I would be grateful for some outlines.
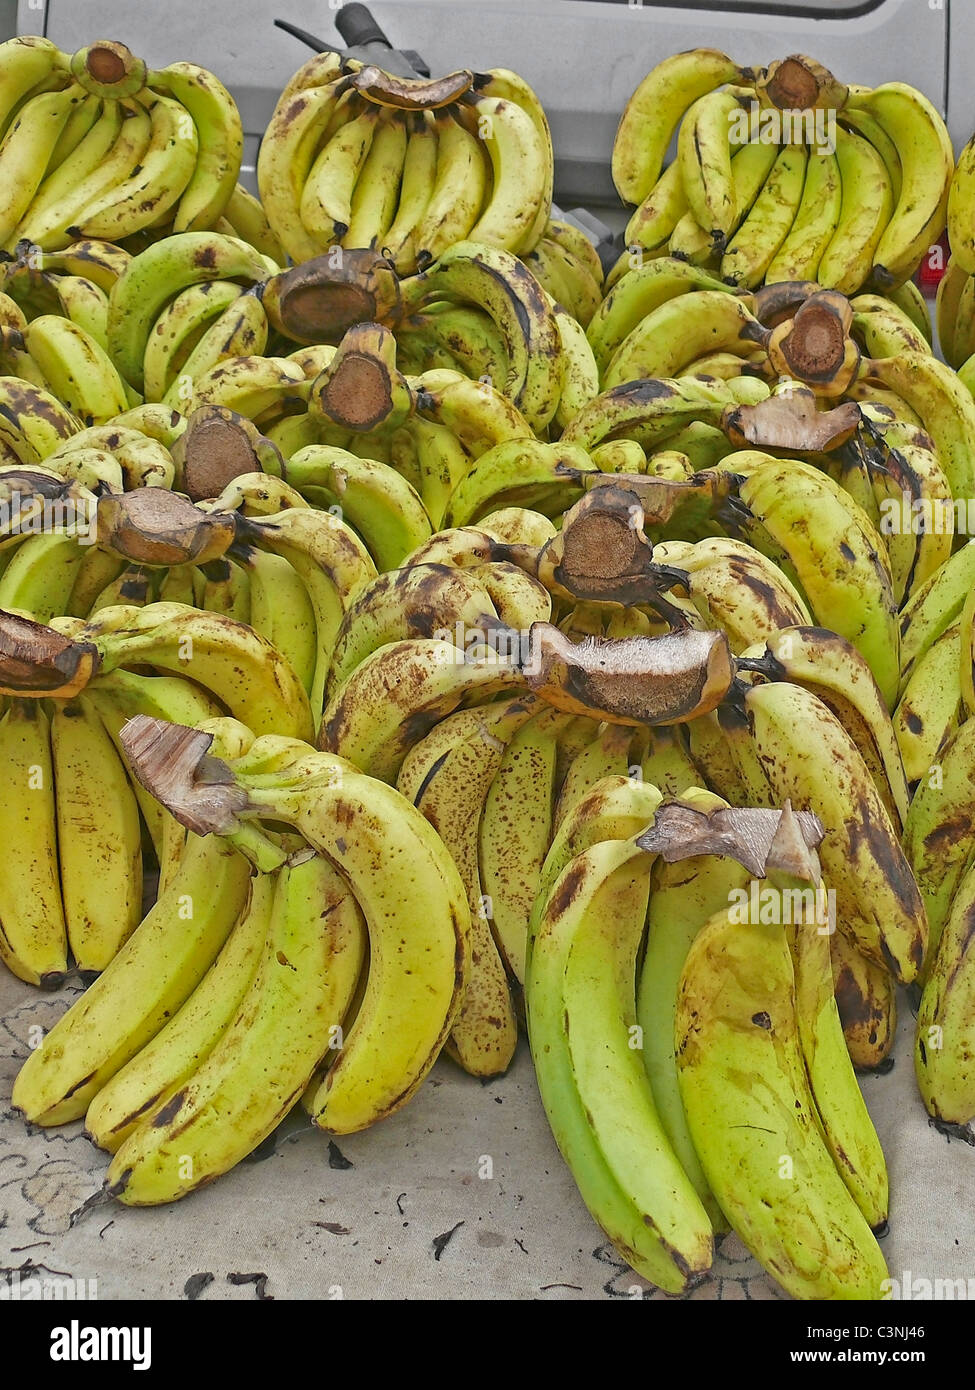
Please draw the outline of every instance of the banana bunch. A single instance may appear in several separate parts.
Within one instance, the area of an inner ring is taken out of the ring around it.
[[[814,851],[823,827],[787,811],[735,811],[713,794],[692,787],[671,801],[643,782],[607,777],[576,807],[548,853],[532,918],[526,999],[529,1034],[542,1099],[557,1142],[593,1215],[632,1267],[668,1292],[679,1293],[710,1267],[714,1235],[732,1226],[789,1292],[798,1297],[881,1297],[884,1264],[870,1229],[886,1221],[887,1181],[883,1157],[847,1055],[833,994],[827,937],[816,930],[814,913],[793,915],[794,904],[826,905]],[[762,1143],[735,1139],[756,1104],[763,1108]],[[795,1230],[817,1230],[820,1258],[810,1267]],[[777,1165],[783,1151],[794,1157],[794,1182],[782,1184]],[[739,839],[747,821],[762,829],[749,854]],[[711,957],[735,957],[734,984]],[[744,1060],[754,1038],[766,1055]],[[773,1117],[795,1131],[786,1145]]]
[[[0,904],[4,928],[0,956],[17,977],[48,987],[59,985],[68,968],[68,952],[85,980],[105,969],[140,921],[145,873],[154,865],[165,883],[184,842],[181,830],[136,780],[120,755],[119,735],[127,720],[139,713],[194,724],[228,709],[262,730],[275,726],[292,737],[310,737],[313,726],[307,694],[286,657],[256,631],[231,617],[172,602],[102,607],[88,620],[53,615],[49,625],[5,610],[0,618],[3,703],[0,740],[12,779],[5,814],[13,840],[24,848],[5,883]],[[72,538],[52,533],[27,537],[6,568],[5,600],[37,597],[41,586],[61,585],[61,594],[92,580],[88,551]],[[121,570],[124,564],[105,550],[100,557]],[[52,542],[41,555],[33,543]]]
[[[24,239],[50,252],[65,248],[79,235],[116,243],[162,224],[177,232],[211,229],[224,213],[237,187],[243,144],[242,122],[232,96],[213,74],[192,63],[178,62],[155,72],[120,43],[103,39],[69,56],[42,38],[17,38],[0,46],[4,96],[0,117],[0,177],[5,192],[0,202],[0,242],[10,252]]]
[[[797,54],[758,70],[743,68],[717,49],[695,49],[663,60],[639,85],[623,112],[614,143],[612,176],[623,201],[637,206],[626,229],[626,244],[650,257],[670,254],[735,286],[753,289],[764,283],[812,281],[851,295],[866,287],[884,293],[903,287],[945,227],[955,163],[945,121],[917,89],[895,81],[873,89],[842,84],[815,60]],[[964,181],[958,179],[954,197],[963,220]],[[663,164],[673,138],[678,152],[669,167]]]
[[[296,265],[338,246],[382,251],[400,274],[409,274],[438,259],[453,244],[468,238],[521,255],[532,250],[542,237],[550,215],[554,171],[551,138],[545,114],[535,93],[519,75],[501,68],[478,74],[463,70],[432,80],[402,78],[337,54],[321,54],[304,64],[282,91],[261,143],[257,171],[262,203],[274,235]]]
[[[358,1131],[400,1108],[419,1087],[443,1045],[463,989],[469,965],[469,917],[463,888],[450,856],[428,823],[398,792],[292,737],[254,735],[231,719],[204,722],[198,732],[145,716],[129,723],[122,741],[145,786],[159,789],[199,833],[189,833],[172,881],[111,966],[59,1024],[54,1041],[22,1068],[14,1102],[40,1124],[59,1124],[86,1114],[93,1137],[116,1154],[107,1178],[114,1195],[136,1206],[173,1200],[232,1167],[264,1138],[301,1095],[316,1125],[335,1134]],[[208,765],[220,768],[221,788],[209,810],[191,807],[200,757],[212,748]],[[201,915],[199,932],[186,933],[177,908],[188,900]]]
[[[186,414],[205,401],[233,406],[235,400],[249,409],[269,398],[272,405],[281,393],[279,377],[294,383],[304,378],[297,367],[279,368],[276,358],[262,358],[268,337],[267,319],[256,290],[278,267],[252,246],[238,238],[211,231],[187,231],[161,239],[129,259],[109,290],[105,332],[107,354],[126,386],[148,402],[161,402]],[[223,367],[231,376],[213,381],[213,373]],[[246,369],[238,363],[260,362]]]
[[[395,428],[412,409],[399,375],[421,376],[430,371],[443,383],[459,375],[504,394],[533,430],[542,434],[559,412],[561,420],[597,392],[596,372],[585,335],[571,312],[551,298],[521,260],[505,250],[471,240],[455,242],[428,269],[404,280],[373,288],[390,274],[383,259],[361,252],[357,263],[350,256],[334,271],[325,256],[312,265],[277,276],[264,290],[264,305],[276,328],[307,344],[318,343],[328,327],[339,350],[324,366],[324,380],[312,396],[328,391],[319,411],[322,417],[355,432]],[[343,388],[333,378],[347,371],[349,388],[361,389],[359,369],[343,362],[347,354],[357,355],[370,350],[383,360],[375,367],[397,382],[399,399],[384,402],[387,410],[358,415],[354,400],[342,411]],[[301,352],[295,356],[312,377],[312,362]]]

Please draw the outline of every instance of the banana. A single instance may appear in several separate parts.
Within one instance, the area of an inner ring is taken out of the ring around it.
[[[197,386],[215,368],[232,359],[250,359],[263,353],[266,348],[269,328],[267,318],[257,293],[245,291],[234,298],[198,339],[162,398],[165,403],[177,406],[196,400]]]
[[[0,576],[0,608],[15,609],[28,614],[41,623],[66,612],[78,571],[85,554],[85,547],[76,535],[68,531],[50,531],[29,535],[21,541]]]
[[[104,970],[140,922],[142,906],[142,869],[139,807],[118,754],[95,709],[81,698],[56,706],[51,722],[51,746],[57,798],[58,848],[68,938],[76,964],[86,977]]]
[[[107,1175],[114,1195],[126,1205],[152,1205],[177,1199],[229,1169],[262,1141],[298,1099],[328,1048],[334,1027],[340,1027],[353,993],[363,954],[361,919],[355,899],[340,872],[326,859],[318,855],[277,872],[267,932],[256,973],[227,1028],[197,1070],[169,1100],[157,1105],[118,1149]]]
[[[180,367],[204,333],[235,301],[242,292],[241,287],[231,280],[212,280],[190,285],[179,292],[162,310],[153,325],[145,347],[143,362],[143,388],[146,400],[159,403],[176,381]],[[187,399],[192,393],[192,378],[185,393]]]
[[[649,885],[649,860],[631,840],[606,840],[573,858],[549,894],[534,940],[526,999],[530,1042],[540,1092],[552,1131],[590,1212],[637,1271],[668,1292],[677,1293],[711,1265],[712,1224],[671,1147],[656,1110],[642,1061],[631,1045],[635,1020],[634,980],[636,958],[644,928]]]
[[[206,613],[181,604],[151,603],[142,609],[121,605],[101,610],[77,635],[78,640],[91,643],[99,654],[99,671],[106,673],[133,665],[150,665],[194,680],[223,703],[228,710],[256,734],[272,731],[296,737],[311,737],[312,723],[307,697],[291,667],[264,638],[222,614]]]
[[[108,295],[94,281],[78,276],[61,275],[53,278],[54,286],[63,315],[88,333],[102,349],[107,350]]]
[[[877,1069],[884,1063],[893,1045],[897,1022],[896,984],[886,968],[867,958],[842,931],[834,931],[829,938],[835,996],[848,1052],[856,1069]]]
[[[444,519],[447,527],[460,527],[476,523],[491,510],[508,505],[524,505],[558,516],[582,495],[584,473],[595,470],[591,460],[582,449],[532,440],[512,439],[481,454],[463,480],[452,492]]]
[[[546,196],[551,196],[548,185],[551,166],[550,154],[531,116],[515,101],[495,96],[483,96],[473,103],[479,136],[485,143],[493,171],[493,183],[484,207],[469,234],[471,240],[515,252],[529,248],[525,244],[540,217]],[[544,214],[547,221],[550,209],[545,206]]]
[[[552,298],[563,305],[584,329],[602,300],[601,281],[595,279],[586,264],[582,263],[555,239],[544,236],[532,251],[524,254],[523,259]]]
[[[903,842],[905,853],[913,869],[929,922],[929,945],[926,969],[935,958],[941,934],[961,879],[975,856],[975,835],[972,831],[972,763],[975,756],[975,722],[967,719],[951,738],[937,764],[923,775],[915,790],[905,824]]]
[[[227,556],[201,567],[205,582],[200,606],[210,611],[225,613],[240,622],[250,623],[250,611],[249,577],[245,569]]]
[[[677,1157],[716,1230],[726,1228],[725,1218],[709,1187],[689,1131],[680,1094],[677,1061],[674,1048],[674,1020],[681,975],[690,945],[704,924],[733,899],[732,894],[746,890],[751,875],[734,859],[703,854],[673,863],[657,861],[652,870],[645,954],[637,972],[636,1019],[642,1031],[642,1058],[661,1123]],[[700,792],[682,795],[681,799],[705,810],[719,808],[726,804],[719,798]]]
[[[449,633],[452,641],[456,632],[463,635],[457,645],[462,647],[464,638],[481,630],[484,634],[500,625],[497,611],[483,579],[485,565],[475,569],[461,569],[443,565],[412,562],[407,566],[380,574],[362,590],[347,610],[336,635],[326,689],[329,693],[350,676],[363,660],[386,643],[437,633]]]
[[[411,239],[411,260],[421,268],[436,262],[454,243],[467,239],[481,211],[487,184],[487,160],[481,144],[459,119],[446,110],[436,112],[433,117],[437,152],[435,173],[429,188],[428,202],[414,224]]]
[[[913,280],[906,280],[903,285],[888,290],[885,297],[909,317],[930,347],[933,342],[933,328],[928,303],[918,286]]]
[[[949,484],[929,437],[920,432],[921,444],[900,443],[891,431],[890,446],[882,469],[871,470],[871,478],[882,513],[878,529],[885,541],[890,559],[895,600],[900,608],[937,572],[951,555],[955,518]]]
[[[306,692],[311,695],[319,656],[316,616],[309,594],[299,575],[284,557],[244,544],[234,546],[233,558],[248,574],[249,624],[277,648],[293,668]]]
[[[417,413],[425,420],[448,429],[472,458],[476,459],[496,446],[511,440],[534,440],[533,431],[525,417],[507,396],[485,383],[476,383],[460,376],[445,382],[433,382],[429,371],[412,379],[417,392]]]
[[[198,150],[195,167],[180,196],[173,221],[173,232],[207,230],[224,212],[237,184],[243,152],[243,130],[240,116],[232,96],[212,73],[192,63],[178,62],[148,74],[148,85],[157,91],[162,90],[188,111],[196,129]]]
[[[678,224],[689,211],[679,163],[674,159],[656,181],[631,216],[624,233],[624,238],[627,248],[617,264],[620,275],[644,263],[643,250],[652,255],[664,251]],[[615,286],[609,282],[610,276],[605,287],[612,290]]]
[[[62,228],[59,233],[64,200],[73,200],[77,188],[99,171],[120,137],[126,112],[122,104],[112,101],[102,104],[98,98],[90,98],[68,119],[64,134],[92,101],[99,110],[98,117],[84,137],[63,161],[44,177],[21,220],[11,235],[11,240],[16,242],[24,238],[47,250],[65,235]]]
[[[891,82],[850,98],[848,105],[872,115],[895,143],[901,164],[902,182],[899,196],[874,253],[871,282],[880,292],[901,285],[913,274],[926,251],[939,238],[945,227],[954,160],[950,136],[941,115],[920,91],[904,83]]]
[[[7,773],[7,792],[0,806],[0,830],[6,825],[5,842],[17,849],[10,855],[0,882],[0,958],[18,979],[53,990],[62,985],[67,967],[68,946],[58,862],[57,819],[49,720],[45,707],[37,700],[10,700],[0,720],[0,750]]]
[[[323,445],[313,445],[299,451],[288,460],[285,471],[286,480],[301,493],[310,488],[321,493],[325,507],[339,507],[342,515],[361,536],[380,570],[394,569],[433,532],[433,525],[420,497],[405,479],[387,465],[359,458],[347,451]]]
[[[141,431],[113,423],[102,426],[90,427],[69,438],[47,458],[48,465],[59,470],[68,469],[76,457],[82,456],[94,465],[98,454],[105,454],[115,462],[121,471],[124,489],[129,490],[145,486],[172,488],[175,482],[175,467],[172,455],[160,441]]]
[[[713,429],[718,426],[724,407],[732,402],[753,404],[769,397],[769,386],[755,378],[743,377],[728,381],[712,381],[687,377],[669,381],[632,381],[604,392],[576,415],[563,432],[560,442],[562,448],[570,442],[590,451],[607,438],[624,436],[635,439],[646,451],[653,452],[664,439],[669,447],[686,448],[683,432],[691,425]],[[713,435],[708,435],[708,453],[713,455]]]
[[[371,776],[393,782],[408,751],[436,722],[464,703],[482,702],[491,695],[523,690],[525,682],[512,662],[494,656],[462,651],[452,643],[432,638],[402,640],[379,647],[332,693],[322,717],[320,746],[351,761]]]
[[[812,622],[806,604],[795,587],[775,565],[752,547],[736,541],[715,537],[697,542],[685,551],[672,554],[673,547],[666,542],[655,548],[654,563],[671,563],[688,574],[687,595],[707,628],[719,628],[727,634],[733,651],[737,654],[780,629]]]
[[[791,144],[782,148],[765,183],[742,222],[728,243],[721,261],[721,276],[731,283],[751,289],[763,283],[769,268],[795,222],[800,210],[807,169],[806,146]]]
[[[929,773],[934,764],[942,760],[943,748],[964,718],[962,670],[964,644],[962,623],[956,622],[942,633],[913,667],[892,717],[908,783],[914,784]]]
[[[87,332],[69,319],[53,315],[42,315],[30,323],[24,336],[25,345],[53,391],[68,409],[89,425],[105,423],[125,411],[128,403],[124,385],[106,350]]]
[[[471,967],[468,982],[447,1045],[450,1052],[471,1075],[492,1076],[506,1071],[517,1043],[517,1026],[505,967],[489,927],[490,902],[483,896],[478,863],[478,822],[482,805],[509,740],[532,715],[534,702],[517,699],[485,708],[455,713],[432,733],[439,749],[444,740],[441,732],[448,723],[455,731],[447,748],[436,756],[411,799],[439,834],[456,865],[466,891],[471,919]],[[401,768],[397,785],[402,792],[415,778],[414,767],[430,762],[424,740],[411,751]]]
[[[294,263],[299,264],[319,254],[326,247],[304,227],[300,213],[303,192],[321,140],[335,112],[340,98],[347,89],[336,68],[334,78],[289,92],[285,89],[277,103],[260,145],[257,163],[257,175],[261,200],[271,228]]]
[[[635,774],[640,764],[633,761],[630,750],[634,739],[634,732],[631,726],[607,724],[601,726],[593,739],[577,753],[566,770],[555,803],[552,818],[552,830],[557,833],[579,800],[593,784],[609,777],[629,777]]]
[[[875,148],[882,158],[889,175],[895,206],[900,197],[903,180],[902,167],[897,145],[877,119],[865,109],[857,108],[848,103],[839,114],[839,118],[843,125],[861,135]],[[862,87],[861,92],[865,94],[870,89]]]
[[[936,1120],[966,1125],[975,1112],[975,1079],[972,1074],[972,972],[968,955],[975,888],[975,874],[969,866],[958,884],[922,994],[916,1025],[914,1064],[919,1087],[926,1109]]]
[[[141,405],[130,409],[118,417],[113,423],[117,428],[136,430],[159,443],[169,450],[186,429],[187,422],[180,412],[153,402],[145,402]]]
[[[554,418],[555,424],[563,430],[575,416],[598,395],[600,389],[598,368],[581,323],[570,314],[556,308],[555,315],[560,335],[563,357],[563,384],[558,406]]]
[[[110,354],[121,375],[140,391],[144,384],[144,360],[146,345],[160,312],[169,301],[190,285],[212,280],[243,280],[247,285],[263,282],[267,277],[267,266],[257,252],[237,240],[210,232],[187,232],[169,237],[154,244],[130,260],[111,289],[108,332]]]
[[[192,682],[173,676],[145,676],[119,669],[108,675],[96,676],[84,691],[85,704],[94,707],[118,750],[122,752],[120,732],[128,720],[139,713],[193,726],[220,715],[220,706]],[[164,890],[176,869],[185,843],[186,829],[133,777],[132,787],[151,837],[160,873],[160,891]]]
[[[816,622],[848,639],[866,659],[889,707],[895,703],[899,680],[898,631],[890,571],[883,543],[866,514],[832,479],[805,464],[794,462],[762,464],[740,484],[739,496],[776,545],[784,548],[795,571],[794,579]],[[795,529],[797,513],[792,508],[801,508],[804,516],[817,515],[817,526]]]
[[[942,345],[946,360],[958,370],[963,369],[975,350],[975,277],[964,276],[954,307],[951,324],[944,321],[948,310],[946,305],[944,314],[939,313],[939,320],[945,328],[945,339]],[[949,282],[950,295],[950,264],[944,280]],[[967,368],[964,373],[967,381],[971,370]],[[942,286],[939,284],[939,304],[943,303],[940,298]]]
[[[379,108],[370,106],[338,129],[315,159],[306,179],[300,202],[300,217],[304,228],[318,244],[325,246],[342,241],[348,231],[352,215],[353,192],[370,150],[379,122]]]
[[[740,910],[725,908],[709,920],[692,942],[684,966],[676,1010],[675,1039],[681,1094],[692,1138],[707,1179],[728,1220],[755,1256],[795,1298],[881,1298],[887,1269],[870,1228],[844,1184],[817,1127],[815,1105],[804,1069],[798,1029],[795,975],[783,926],[738,921]],[[762,1076],[762,1087],[744,1086],[742,1076]]]
[[[670,299],[644,318],[624,340],[611,359],[602,377],[603,392],[642,378],[673,378],[697,358],[710,351],[751,352],[765,332],[744,301],[735,295],[709,290],[702,290],[693,294]]]
[[[816,274],[819,285],[851,295],[862,288],[871,278],[878,248],[894,209],[893,192],[889,174],[882,158],[868,141],[839,125],[837,130],[835,156],[839,169],[841,188],[841,205],[833,236],[823,252]]]
[[[930,343],[905,314],[880,295],[860,294],[850,301],[854,310],[852,330],[867,356],[877,358],[895,355],[904,351],[923,354],[930,351]]]
[[[786,682],[752,686],[744,693],[744,710],[758,762],[768,780],[774,805],[788,800],[819,815],[828,832],[819,850],[825,878],[836,893],[838,921],[864,954],[887,968],[904,984],[914,979],[921,965],[927,932],[923,903],[893,827],[862,757],[845,730],[818,697],[800,686]]]
[[[738,206],[731,169],[731,127],[736,115],[741,109],[737,98],[729,92],[711,91],[697,99],[686,112],[677,136],[677,154],[689,207],[697,221],[709,236],[716,251],[724,248],[738,214]]]
[[[452,363],[472,379],[488,378],[497,390],[504,391],[508,369],[508,358],[504,339],[497,326],[487,313],[470,305],[459,305],[446,301],[409,316],[397,330],[397,348],[400,356],[405,349],[408,357],[418,362],[420,371],[433,367],[446,352]]]
[[[649,737],[647,748],[641,759],[641,774],[644,783],[657,787],[666,796],[679,796],[689,787],[704,785],[704,776],[691,755],[689,748],[688,734],[682,725],[660,725],[648,730]]]
[[[975,214],[972,201],[973,165],[975,158],[975,136],[966,143],[959,156],[951,181],[946,212],[948,236],[952,251],[948,266],[949,275],[953,262],[958,274],[967,276],[975,273],[975,236],[972,219]],[[939,329],[939,339],[944,342]]]
[[[315,618],[316,653],[314,671],[309,690],[309,702],[314,724],[317,729],[334,648],[346,611],[377,573],[367,550],[351,528],[331,513],[297,507],[251,521],[239,529],[241,536],[285,559],[304,584]]]
[[[54,1125],[80,1118],[103,1085],[152,1038],[192,992],[220,950],[250,896],[250,869],[243,857],[220,840],[191,836],[175,877],[117,955],[82,996],[59,1020],[28,1058],[14,1082],[13,1103],[37,1124]]]
[[[612,159],[612,173],[616,188],[624,202],[642,204],[658,180],[672,138],[682,119],[696,100],[726,83],[745,80],[744,71],[725,54],[715,49],[697,48],[668,58],[658,64],[638,86],[627,102],[615,136]]]
[[[460,241],[450,247],[428,271],[403,285],[404,301],[429,292],[456,296],[483,308],[496,323],[504,339],[509,362],[505,392],[535,431],[542,430],[556,411],[562,387],[561,342],[558,325],[544,291],[522,262],[506,251],[468,241]]]
[[[199,142],[193,119],[180,103],[161,94],[150,92],[137,98],[148,110],[151,128],[149,142],[138,164],[129,177],[92,200],[77,212],[75,223],[83,236],[117,241],[147,227],[169,214],[191,182],[197,162]]]
[[[0,134],[5,133],[18,110],[35,89],[52,80],[66,82],[70,76],[67,55],[63,54],[51,40],[39,36],[29,35],[12,38],[0,45],[0,68],[4,75],[3,99],[0,103]]]
[[[413,490],[420,493],[420,499],[434,529],[441,526],[453,489],[466,475],[472,461],[456,435],[445,426],[416,414],[402,425],[401,430],[416,457],[416,483]]]
[[[696,290],[705,290],[730,293],[730,289],[714,276],[686,263],[662,256],[629,271],[614,285],[594,314],[586,330],[588,339],[601,373],[605,372],[614,354],[629,335],[641,322],[667,301]]]
[[[919,587],[904,606],[900,615],[901,637],[902,687],[909,678],[915,664],[948,627],[960,618],[967,598],[975,584],[975,545],[969,542],[962,546]]]
[[[222,406],[250,420],[256,420],[266,412],[306,400],[308,387],[302,367],[286,358],[250,354],[227,358],[208,369],[195,381],[191,398],[180,406],[187,416],[203,405]]]
[[[260,200],[238,182],[234,186],[223,214],[217,221],[215,228],[246,242],[254,247],[266,258],[278,266],[284,266],[287,261],[287,256],[281,243],[271,228]]]
[[[86,1131],[98,1146],[114,1153],[125,1140],[194,1076],[229,1028],[246,993],[252,986],[268,935],[277,878],[274,873],[254,877],[250,899],[209,970],[183,1005],[149,1042],[107,1082],[90,1103],[85,1117]]]
[[[543,150],[545,165],[543,182],[535,219],[514,249],[521,255],[530,252],[545,233],[550,220],[554,182],[554,158],[551,131],[542,103],[534,89],[518,74],[506,68],[494,68],[475,75],[474,88],[482,97],[500,99],[518,105],[531,121]]]
[[[953,498],[972,498],[975,493],[975,402],[961,381],[951,369],[928,353],[905,352],[895,356],[873,360],[862,365],[862,380],[896,393],[919,418],[924,429],[934,442],[936,454],[950,486]]]
[[[140,102],[127,100],[120,103],[122,122],[116,140],[100,163],[84,178],[64,189],[61,197],[47,209],[35,215],[28,209],[24,220],[25,234],[29,225],[30,237],[48,253],[44,258],[46,268],[54,268],[49,258],[72,248],[79,218],[89,206],[123,183],[147,152],[152,132],[150,116]],[[107,262],[98,283],[108,292],[118,270],[110,272]],[[119,246],[111,260],[129,259],[127,253]],[[92,244],[100,247],[107,244],[98,240]],[[73,273],[89,273],[86,268]]]
[[[74,110],[85,98],[85,91],[73,82],[63,90],[43,92],[30,97],[17,113],[0,143],[0,170],[3,192],[0,196],[0,245],[16,242],[16,232],[41,183],[53,152],[66,123]]]
[[[718,256],[711,233],[700,224],[692,211],[688,211],[677,223],[667,244],[666,251],[667,256],[700,268],[717,269],[718,263]]]
[[[539,878],[555,825],[556,767],[559,736],[569,725],[569,717],[555,710],[543,709],[524,725],[507,744],[484,802],[479,827],[478,858],[482,890],[489,902],[492,931],[510,975],[524,985],[528,924],[539,887]]]
[[[342,240],[343,246],[378,248],[383,246],[386,233],[395,215],[404,166],[407,143],[407,128],[395,115],[383,113],[352,194],[349,227]]]
[[[67,615],[83,618],[87,616],[103,590],[119,578],[126,566],[122,559],[91,545],[83,557],[76,573],[67,605]]]
[[[895,830],[901,831],[907,816],[910,797],[901,754],[890,715],[865,659],[847,640],[826,629],[807,625],[784,626],[761,643],[740,653],[768,678],[799,684],[819,698],[835,716],[860,751]]]
[[[814,280],[817,276],[820,263],[834,235],[841,215],[842,201],[841,168],[834,153],[813,150],[809,153],[801,199],[790,229],[772,259],[765,272],[765,283]]]
[[[830,920],[828,891],[821,880],[816,884],[814,908],[808,908],[809,889],[799,878],[772,871],[771,884],[782,893],[782,902],[790,904],[786,933],[793,960],[796,1013],[799,1040],[813,1101],[822,1126],[823,1137],[840,1175],[872,1231],[886,1227],[889,1200],[888,1179],[883,1152],[854,1073],[834,993],[829,937],[837,930]]]
[[[394,214],[381,239],[380,247],[390,259],[399,274],[411,274],[416,268],[415,233],[429,202],[435,179],[438,154],[438,134],[433,114],[423,111],[409,113],[406,122],[406,144]]]

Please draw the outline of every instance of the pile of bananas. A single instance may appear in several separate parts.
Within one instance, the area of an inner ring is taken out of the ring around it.
[[[714,271],[730,284],[746,287],[791,280],[812,280],[851,296],[863,289],[886,292],[905,283],[943,230],[955,157],[945,122],[923,94],[906,84],[892,81],[874,89],[841,83],[816,60],[797,54],[758,70],[742,67],[717,49],[696,49],[665,59],[640,83],[623,112],[613,148],[612,167],[616,188],[624,202],[637,205],[626,230],[627,244],[650,256],[669,254]],[[673,136],[678,148],[673,163],[663,166]]]
[[[284,88],[263,138],[258,163],[258,182],[269,222],[288,255],[299,264],[333,247],[382,249],[398,272],[406,275],[438,259],[453,243],[468,238],[520,254],[530,252],[541,238],[550,214],[554,174],[552,143],[546,116],[534,91],[517,74],[501,68],[477,74],[465,69],[435,80],[402,78],[328,51],[308,61]]]
[[[911,87],[846,88],[806,57],[748,72],[708,49],[666,60],[639,87],[622,118],[612,161],[633,243],[605,285],[597,252],[573,223],[552,215],[552,141],[537,97],[508,70],[408,81],[329,52],[312,58],[284,89],[260,150],[261,203],[239,187],[239,118],[216,78],[186,63],[153,74],[121,45],[102,40],[70,58],[32,38],[1,45],[8,207],[0,292],[0,765],[8,770],[0,831],[16,850],[0,880],[0,959],[24,982],[53,989],[72,976],[88,986],[23,1064],[12,1101],[39,1126],[79,1120],[112,1156],[108,1190],[132,1206],[171,1202],[234,1167],[299,1103],[330,1134],[364,1129],[407,1104],[442,1051],[475,1078],[502,1074],[526,1030],[546,1115],[587,1207],[636,1271],[674,1294],[694,1284],[728,1226],[796,1298],[880,1298],[886,1271],[874,1234],[888,1216],[887,1169],[853,1069],[882,1067],[894,1042],[898,985],[921,989],[916,1065],[923,1102],[940,1123],[975,1115],[968,946],[974,896],[975,552],[963,543],[975,486],[970,159],[954,163],[941,120]],[[939,300],[940,361],[926,305],[909,278],[948,214],[955,254]],[[782,134],[792,109],[810,118],[806,134]]]

